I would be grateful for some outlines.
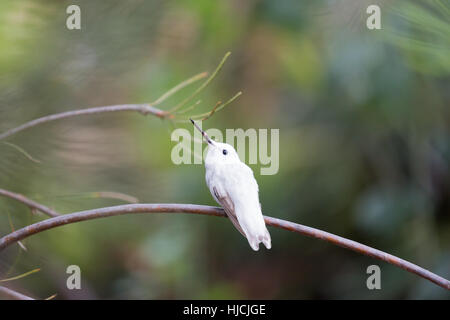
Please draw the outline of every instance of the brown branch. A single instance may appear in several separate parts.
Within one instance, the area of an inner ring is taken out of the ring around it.
[[[205,113],[194,115],[191,116],[192,119],[204,121],[208,119],[215,113],[221,110],[231,103],[241,95],[242,95],[242,92],[241,91],[237,93],[231,98],[223,104],[222,105],[221,101],[217,102],[213,109],[210,111]]]
[[[130,204],[82,211],[56,217],[41,221],[13,232],[5,236],[0,239],[0,251],[4,249],[11,244],[37,233],[60,226],[76,222],[119,215],[137,213],[183,213],[200,214],[213,216],[226,217],[226,216],[221,208],[201,205],[187,204]],[[265,217],[265,221],[267,225],[284,229],[329,242],[342,247],[377,259],[387,262],[430,281],[446,289],[450,290],[450,281],[414,264],[387,253],[362,244],[327,232],[295,223],[271,217]]]
[[[162,119],[166,118],[173,119],[175,118],[174,113],[184,106],[188,102],[206,88],[214,79],[220,71],[231,52],[227,52],[214,72],[208,79],[187,98],[170,110],[166,111],[154,107],[162,102],[185,87],[207,76],[207,72],[203,72],[192,77],[180,83],[165,93],[152,104],[130,104],[96,107],[92,108],[75,110],[49,115],[32,120],[12,129],[0,134],[0,141],[10,136],[27,129],[38,125],[44,123],[65,118],[83,115],[87,115],[99,113],[129,111],[138,112],[144,115],[150,114]],[[217,111],[224,107],[224,106],[215,111]],[[235,99],[235,97],[230,101],[230,102]]]
[[[221,101],[218,101],[214,107],[208,114],[209,115],[207,115],[200,120],[203,121],[204,121],[208,119],[214,114],[216,110],[222,103]]]
[[[138,112],[144,115],[150,114],[162,119],[170,115],[168,112],[154,107],[148,104],[127,104],[123,105],[106,106],[83,109],[75,110],[54,114],[42,117],[25,123],[17,127],[11,129],[1,134],[0,135],[0,140],[4,139],[10,136],[19,132],[38,125],[44,123],[70,117],[102,113],[109,112],[118,112],[129,111]]]
[[[60,214],[53,210],[32,200],[31,200],[24,196],[20,194],[9,191],[4,189],[0,189],[0,196],[4,196],[18,201],[21,202],[29,207],[30,209],[39,211],[51,217],[55,217],[60,216]]]
[[[24,295],[6,287],[0,286],[0,294],[8,298],[16,300],[36,300],[28,296]]]

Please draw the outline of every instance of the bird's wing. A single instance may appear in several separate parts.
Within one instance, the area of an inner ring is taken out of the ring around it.
[[[216,200],[224,209],[227,215],[235,226],[248,241],[253,250],[258,251],[261,242],[265,245],[267,249],[271,249],[271,240],[270,235],[266,227],[259,200],[258,190],[258,186],[251,169],[243,163],[235,164],[225,164],[213,172],[206,175],[206,180],[212,194]]]
[[[239,232],[245,237],[246,237],[237,219],[237,217],[235,211],[233,202],[231,198],[226,192],[223,194],[219,193],[218,189],[214,185],[213,190],[214,194],[219,203],[223,208],[228,217]]]

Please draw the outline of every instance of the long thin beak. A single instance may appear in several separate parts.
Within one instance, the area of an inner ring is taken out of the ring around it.
[[[212,141],[207,134],[196,124],[194,120],[190,119],[190,120],[195,127],[200,131],[202,135],[205,139],[208,144],[213,145],[214,145],[213,139]]]

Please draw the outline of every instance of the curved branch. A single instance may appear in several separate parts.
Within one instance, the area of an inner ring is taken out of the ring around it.
[[[53,210],[32,200],[31,200],[20,194],[9,191],[4,189],[0,189],[0,196],[3,196],[14,199],[26,205],[31,209],[34,209],[39,211],[51,217],[55,217],[60,216],[60,214]]]
[[[0,294],[8,298],[16,300],[36,300],[28,296],[24,295],[6,287],[0,286]]]
[[[102,113],[109,112],[116,112],[129,111],[138,112],[144,115],[150,114],[162,119],[166,117],[170,114],[169,113],[160,109],[154,107],[148,104],[126,104],[124,105],[120,105],[106,106],[83,109],[69,111],[50,115],[35,119],[31,121],[25,123],[17,127],[11,129],[1,134],[0,135],[0,140],[4,139],[10,136],[19,132],[38,125],[44,123],[61,119],[70,117]]]
[[[137,213],[183,213],[200,214],[214,216],[227,217],[221,208],[201,205],[187,204],[129,204],[82,211],[60,216],[41,221],[13,232],[5,236],[0,239],[0,251],[12,244],[34,234],[60,226],[76,222],[119,215]],[[265,221],[267,225],[284,229],[329,242],[342,247],[389,263],[430,281],[446,289],[450,290],[450,281],[414,264],[382,251],[342,237],[317,229],[291,222],[271,217],[265,216]]]

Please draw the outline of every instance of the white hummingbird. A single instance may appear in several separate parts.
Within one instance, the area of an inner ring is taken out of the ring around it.
[[[241,162],[237,153],[233,147],[229,144],[216,142],[209,138],[207,134],[191,119],[190,119],[193,124],[202,134],[208,144],[208,151],[205,159],[206,177],[206,182],[214,199],[222,206],[226,214],[233,224],[248,241],[254,251],[259,251],[259,243],[263,243],[267,249],[271,249],[271,238],[266,226],[261,210],[258,193],[258,185],[255,179],[252,171],[245,163]]]

